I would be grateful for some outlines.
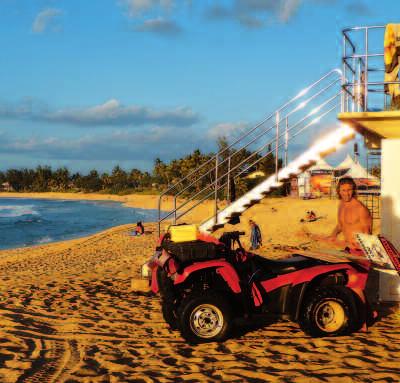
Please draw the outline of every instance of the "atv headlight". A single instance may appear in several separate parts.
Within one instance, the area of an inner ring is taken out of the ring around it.
[[[141,266],[141,274],[142,278],[147,279],[149,279],[151,276],[151,270],[147,262]]]

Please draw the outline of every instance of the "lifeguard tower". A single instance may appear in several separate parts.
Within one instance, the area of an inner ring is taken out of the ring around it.
[[[343,85],[342,111],[338,116],[339,120],[349,125],[363,135],[368,149],[381,151],[381,234],[387,238],[399,249],[400,245],[400,91],[400,85],[398,76],[400,63],[400,24],[389,24],[385,26],[356,27],[343,30]],[[391,300],[400,301],[400,279],[396,273],[391,274],[381,274],[380,283],[380,294],[382,300]]]

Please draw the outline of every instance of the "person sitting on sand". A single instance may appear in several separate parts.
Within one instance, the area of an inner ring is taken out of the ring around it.
[[[145,233],[145,230],[143,225],[141,221],[138,221],[136,227],[132,233],[133,236],[137,236],[142,235]]]
[[[329,236],[324,239],[335,242],[339,233],[343,233],[346,245],[351,250],[356,251],[360,249],[355,236],[356,233],[362,233],[371,234],[371,228],[372,220],[371,215],[368,209],[364,204],[357,200],[356,189],[356,185],[354,181],[351,177],[344,177],[339,180],[337,187],[337,191],[340,201],[338,212],[337,225]]]
[[[314,213],[311,209],[311,211],[307,211],[306,213],[306,217],[305,219],[301,219],[300,222],[313,222],[317,220],[317,215],[316,217],[315,211]]]
[[[261,232],[259,227],[253,220],[249,220],[250,228],[251,228],[250,237],[250,241],[251,245],[250,249],[252,250],[257,249],[262,245],[262,239]]]

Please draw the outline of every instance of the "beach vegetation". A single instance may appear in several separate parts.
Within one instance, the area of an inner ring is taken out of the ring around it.
[[[216,164],[214,159],[215,153],[204,153],[197,148],[192,153],[165,163],[160,157],[155,159],[152,171],[145,171],[135,168],[129,170],[123,169],[120,165],[116,165],[110,173],[106,172],[100,173],[97,169],[92,169],[86,174],[79,172],[72,173],[67,167],[61,167],[53,170],[49,165],[40,165],[33,169],[27,168],[14,168],[4,171],[0,171],[0,185],[7,182],[15,192],[80,192],[124,195],[136,193],[147,194],[157,194],[170,188],[172,193],[180,192],[182,197],[195,193],[199,193],[199,198],[205,188],[205,193],[209,193],[207,186],[214,183],[216,175],[215,168]],[[226,175],[219,179],[219,185],[226,185],[234,183],[235,192],[237,197],[245,193],[261,181],[275,172],[275,156],[271,153],[263,158],[257,153],[253,153],[247,149],[237,150],[233,147],[229,148],[228,140],[223,136],[217,139],[218,150],[220,154],[217,172],[218,177],[227,173],[228,169],[233,169],[230,181]],[[260,169],[265,174],[261,179],[247,179],[245,175]],[[218,196],[220,200],[227,198],[227,186],[221,187]],[[282,196],[283,190],[278,190],[273,192]],[[184,184],[178,181],[186,176]],[[282,166],[282,162],[280,158],[277,165]],[[197,168],[202,165],[201,169]]]

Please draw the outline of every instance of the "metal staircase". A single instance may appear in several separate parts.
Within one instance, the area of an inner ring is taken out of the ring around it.
[[[342,88],[343,80],[342,72],[338,69],[333,69],[298,94],[258,124],[224,146],[212,157],[192,171],[185,177],[177,181],[159,196],[159,232],[162,224],[167,221],[175,224],[206,200],[214,199],[214,213],[199,226],[201,231],[213,231],[234,220],[251,206],[258,202],[270,192],[280,187],[285,180],[300,173],[353,137],[354,132],[351,128],[342,125],[321,138],[299,156],[293,159],[293,152],[304,147],[304,141],[312,142],[316,141],[319,124],[322,118],[326,117],[343,106]],[[240,186],[247,175],[254,170],[258,170],[264,166],[272,167],[273,174],[237,199],[222,209],[218,208],[222,200],[232,200],[235,185]],[[173,210],[164,214],[163,204],[166,197],[173,198]],[[295,142],[300,136],[301,142]]]

